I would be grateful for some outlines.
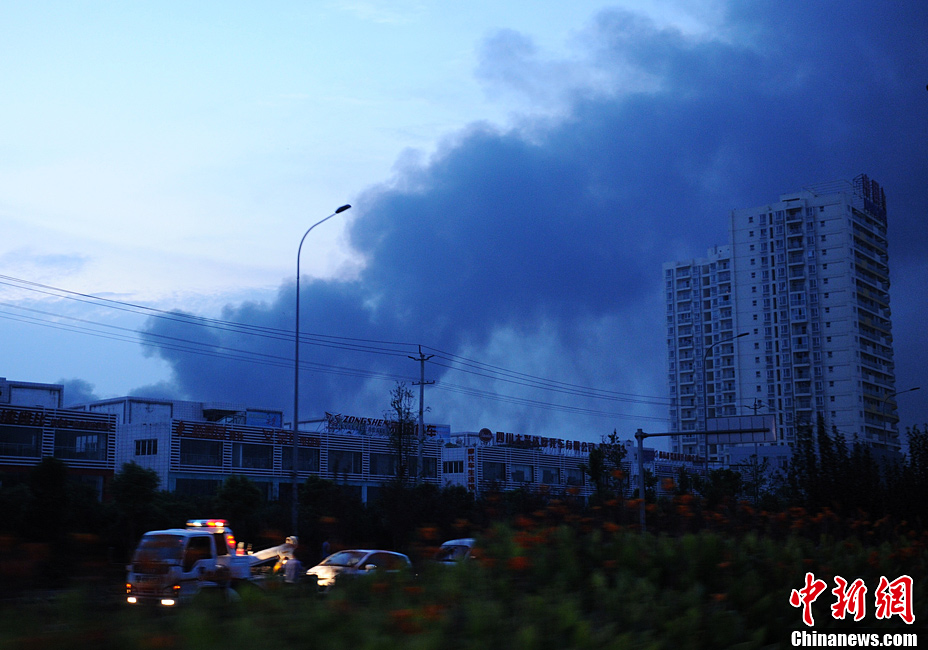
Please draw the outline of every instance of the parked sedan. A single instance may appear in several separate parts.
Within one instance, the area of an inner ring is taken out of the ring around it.
[[[460,538],[462,539],[449,540],[441,545],[434,558],[436,562],[447,564],[451,564],[475,557],[475,548],[476,540],[472,538]]]
[[[368,574],[375,571],[383,571],[393,573],[410,569],[412,564],[407,556],[396,552],[381,550],[356,549],[339,551],[325,558],[321,563],[307,570],[307,576],[311,579],[315,578],[320,588],[326,589],[332,586],[338,578]]]

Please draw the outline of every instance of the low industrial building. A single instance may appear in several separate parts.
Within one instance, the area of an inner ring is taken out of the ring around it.
[[[115,417],[104,413],[85,413],[63,408],[63,385],[14,381],[0,378],[0,486],[24,480],[31,468],[40,463],[43,457],[58,458],[66,464],[72,479],[91,485],[101,497],[116,468],[117,430]]]
[[[113,475],[130,461],[158,473],[161,489],[193,495],[212,494],[229,475],[245,476],[259,486],[269,501],[289,497],[293,476],[293,431],[283,421],[283,412],[229,403],[155,399],[135,396],[102,400],[63,409],[63,385],[8,381],[0,377],[0,486],[4,476],[21,478],[45,456],[62,459],[76,479],[93,484],[103,499]],[[421,451],[421,481],[441,487],[459,485],[479,496],[489,490],[523,489],[586,498],[593,492],[583,468],[598,443],[492,431],[452,433],[449,425],[426,424]],[[324,418],[301,424],[297,440],[297,478],[301,483],[312,475],[337,482],[366,502],[377,499],[380,490],[396,478],[398,457],[388,432],[389,423],[382,419],[327,413]],[[668,453],[645,448],[645,466],[657,476],[670,476],[679,464],[693,465],[689,458],[663,458]],[[408,457],[408,475],[416,475],[420,454],[414,442]],[[628,462],[635,458],[636,448],[629,442]]]

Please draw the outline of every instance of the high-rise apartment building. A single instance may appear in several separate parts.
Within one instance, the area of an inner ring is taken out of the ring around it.
[[[682,433],[672,438],[672,451],[708,456],[711,461],[729,463],[731,450],[715,444],[705,448],[706,419],[751,414],[774,416],[780,446],[794,442],[798,426],[815,424],[821,414],[829,431],[836,428],[851,442],[857,440],[877,449],[899,451],[890,311],[885,194],[877,183],[862,175],[853,180],[815,186],[781,196],[779,202],[730,212],[730,245],[711,248],[706,258],[666,263],[663,267],[666,294],[668,361],[672,430]]]

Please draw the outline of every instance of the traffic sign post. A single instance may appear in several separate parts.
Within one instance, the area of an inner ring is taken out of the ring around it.
[[[706,438],[706,475],[703,480],[708,481],[708,446],[711,442],[715,444],[733,444],[767,442],[776,442],[775,419],[771,416],[759,416],[753,415],[727,418],[716,418],[710,421],[704,434]],[[684,435],[680,432],[660,433],[645,433],[639,428],[634,435],[637,441],[638,459],[639,513],[639,521],[642,534],[646,532],[646,513],[644,473],[644,450],[643,443],[646,438]]]

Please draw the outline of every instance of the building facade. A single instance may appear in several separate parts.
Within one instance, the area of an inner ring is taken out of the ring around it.
[[[582,468],[596,444],[585,442],[491,431],[483,428],[480,432],[462,432],[453,434],[442,450],[442,476],[444,485],[461,485],[478,495],[490,490],[504,490],[525,489],[553,494],[570,494],[577,497],[589,497],[590,486]]]
[[[706,258],[666,263],[663,267],[666,293],[668,364],[672,427],[682,435],[671,438],[673,452],[705,455],[714,463],[731,463],[731,450],[722,445],[706,445],[702,433],[711,419],[752,413],[776,417],[777,445],[792,445],[798,426],[814,425],[820,415],[828,427],[881,451],[896,452],[900,449],[896,403],[889,293],[886,199],[881,186],[862,174],[853,180],[817,186],[781,196],[779,202],[730,212],[730,244],[710,250]]]
[[[131,461],[158,474],[161,489],[193,495],[213,494],[228,476],[246,476],[262,490],[267,500],[289,499],[293,476],[293,431],[283,427],[283,412],[228,403],[169,400],[133,396],[102,400],[64,409],[62,385],[7,381],[0,377],[0,487],[6,479],[21,480],[46,456],[63,460],[74,479],[92,484],[103,499],[115,473]],[[451,433],[449,425],[426,424],[421,456],[422,481],[442,487],[460,485],[478,496],[490,490],[525,490],[586,500],[594,490],[583,468],[599,443],[496,431]],[[334,481],[366,502],[377,499],[384,486],[396,479],[399,456],[389,434],[390,422],[380,419],[330,413],[300,429],[297,440],[297,480],[302,483],[311,476]],[[702,472],[701,460],[692,455],[645,448],[644,467],[659,479],[676,477],[681,467],[694,476]],[[624,443],[628,455],[623,463],[628,497],[637,487],[637,448],[632,440]],[[406,455],[407,471],[416,475],[420,456],[417,442],[412,442]]]
[[[24,480],[30,469],[47,457],[60,459],[66,464],[71,478],[91,486],[101,498],[116,468],[117,435],[115,418],[105,414],[89,414],[61,408],[63,401],[63,389],[62,385],[12,381],[0,377],[0,485]]]
[[[74,407],[88,413],[109,415],[115,419],[117,432],[116,467],[131,462],[155,471],[161,480],[161,489],[189,494],[213,494],[225,478],[232,475],[245,476],[259,486],[268,500],[289,497],[293,479],[293,431],[282,428],[283,412],[227,403],[151,399],[139,397],[122,397]],[[389,437],[369,423],[377,421],[364,418],[351,418],[358,426],[349,425],[338,415],[316,421],[316,430],[299,430],[297,440],[297,479],[301,483],[311,476],[337,481],[365,501],[374,498],[383,485],[397,477],[398,457]],[[440,484],[441,441],[432,436],[427,438],[422,447],[422,481]],[[415,473],[419,458],[418,449],[412,449],[407,460],[410,473]]]

